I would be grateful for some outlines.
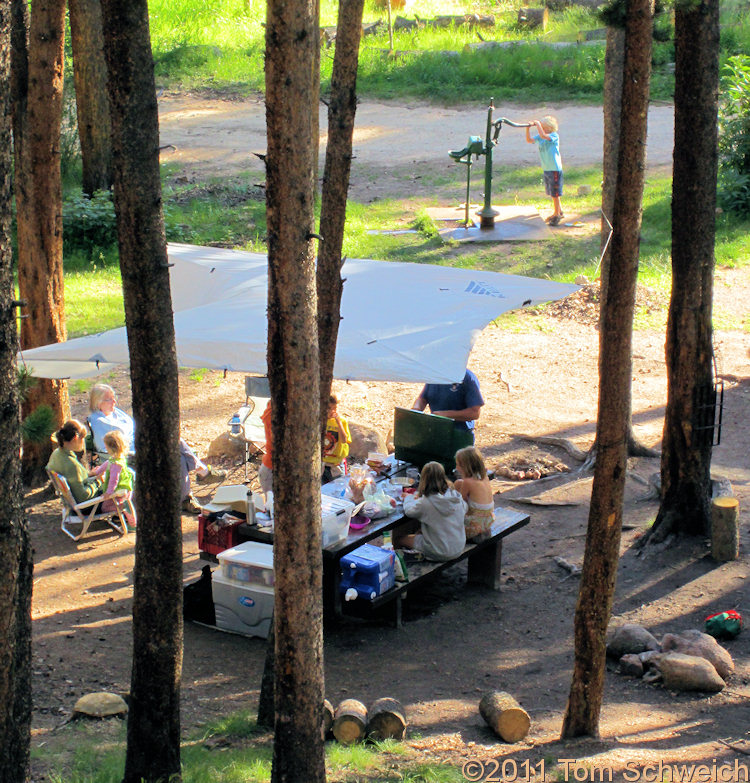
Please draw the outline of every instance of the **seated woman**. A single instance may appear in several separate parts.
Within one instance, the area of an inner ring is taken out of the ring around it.
[[[455,487],[469,506],[464,521],[467,540],[472,543],[478,542],[490,536],[492,525],[494,521],[494,508],[493,493],[482,454],[479,450],[472,446],[458,450],[455,455],[456,469],[460,477],[455,483]]]
[[[58,446],[53,452],[47,464],[47,469],[56,472],[66,479],[76,503],[88,500],[102,493],[102,483],[98,477],[90,476],[87,470],[79,460],[76,453],[84,451],[84,444],[86,433],[86,426],[74,419],[65,422],[55,435]]]
[[[96,384],[91,388],[89,404],[91,412],[88,419],[92,432],[95,450],[101,454],[107,454],[103,436],[114,430],[120,431],[131,446],[129,454],[133,454],[134,434],[135,425],[132,417],[116,406],[116,396],[112,387],[105,384]],[[200,507],[191,493],[190,472],[195,470],[199,484],[205,484],[214,481],[222,481],[227,476],[227,471],[213,468],[201,461],[184,440],[180,438],[182,509],[185,513],[200,514]]]
[[[404,500],[403,508],[406,516],[419,520],[421,528],[415,533],[405,533],[406,525],[395,529],[393,535],[393,547],[398,548],[410,548],[421,552],[427,560],[446,561],[458,556],[465,548],[464,515],[467,507],[460,495],[448,482],[443,466],[436,462],[429,462],[422,468],[417,495],[408,495]]]

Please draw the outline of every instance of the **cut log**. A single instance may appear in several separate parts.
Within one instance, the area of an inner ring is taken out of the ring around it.
[[[519,741],[527,735],[530,727],[530,718],[528,714],[508,692],[488,692],[480,701],[479,710],[482,717],[498,736],[508,743],[514,743]]]
[[[739,503],[736,497],[728,496],[721,496],[713,499],[711,513],[711,553],[713,558],[720,562],[738,559],[739,549]]]
[[[369,738],[377,740],[393,739],[400,740],[404,739],[407,722],[405,712],[399,701],[388,697],[379,699],[372,704],[369,709],[367,729],[367,734]]]
[[[333,725],[333,735],[341,744],[351,744],[364,739],[367,725],[367,710],[364,704],[354,699],[346,699],[339,704],[335,711]]]
[[[323,705],[323,716],[321,730],[321,735],[324,740],[329,737],[333,723],[334,717],[334,710],[330,701],[325,698]]]
[[[531,8],[528,7],[519,9],[517,18],[517,22],[519,26],[531,29],[541,28],[542,30],[546,30],[549,13],[547,7],[535,8]]]

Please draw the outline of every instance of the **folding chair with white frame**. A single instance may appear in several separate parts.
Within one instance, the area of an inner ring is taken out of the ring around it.
[[[250,443],[257,448],[265,449],[265,428],[261,417],[270,398],[270,392],[269,383],[267,377],[245,376],[245,383],[246,403],[238,411],[242,436],[244,443],[245,455],[244,466],[246,482],[248,470],[247,466],[250,455]]]
[[[48,468],[47,472],[56,494],[62,499],[62,511],[61,530],[76,542],[86,535],[92,522],[103,520],[120,535],[127,535],[128,527],[124,514],[126,510],[136,519],[136,512],[131,499],[119,500],[113,497],[115,511],[101,512],[102,497],[98,496],[77,504],[68,483],[64,476]],[[77,535],[70,529],[69,525],[80,525],[80,531]]]

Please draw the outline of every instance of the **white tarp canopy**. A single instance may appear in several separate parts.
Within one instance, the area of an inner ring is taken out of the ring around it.
[[[347,259],[343,268],[344,287],[334,375],[338,379],[415,382],[451,383],[462,380],[473,342],[484,327],[504,312],[565,297],[579,288],[574,285],[513,275],[423,264]],[[267,258],[266,254],[169,243],[170,277],[179,366],[237,371],[266,375],[267,305]],[[37,377],[78,378],[96,375],[115,365],[129,362],[125,327],[25,351],[18,357]]]

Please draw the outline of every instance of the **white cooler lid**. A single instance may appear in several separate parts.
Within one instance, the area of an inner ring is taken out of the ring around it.
[[[217,554],[217,559],[221,562],[228,561],[242,565],[253,565],[273,569],[273,546],[269,544],[251,541],[247,541],[232,548],[223,551]]]

